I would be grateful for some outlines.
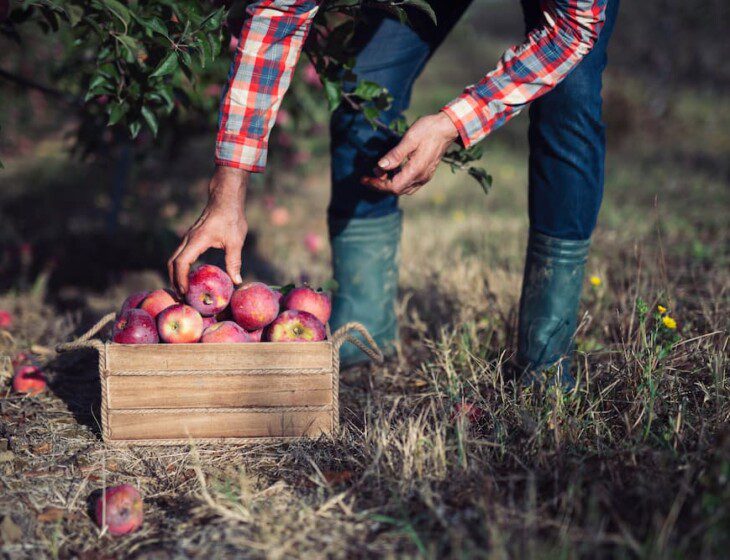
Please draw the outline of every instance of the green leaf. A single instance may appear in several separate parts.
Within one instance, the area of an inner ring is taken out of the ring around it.
[[[387,93],[387,90],[375,82],[364,80],[359,82],[353,93],[356,96],[366,101],[370,101],[384,92]]]
[[[141,114],[147,123],[152,132],[154,137],[156,137],[158,132],[158,122],[156,117],[154,113],[149,107],[143,106],[141,110]]]
[[[378,126],[376,122],[380,112],[376,107],[370,106],[365,106],[362,111],[364,116],[375,130]]]
[[[483,168],[477,167],[469,167],[467,171],[469,175],[477,181],[482,188],[485,194],[488,194],[490,189],[492,185],[492,176],[487,173]]]
[[[330,112],[334,112],[340,104],[342,99],[341,82],[338,80],[333,80],[326,77],[322,77],[324,90],[328,103]]]
[[[111,105],[109,111],[109,118],[106,126],[112,126],[116,124],[123,118],[127,111],[127,107],[121,103],[115,103]]]
[[[156,69],[150,76],[151,78],[164,76],[170,74],[174,72],[178,69],[179,65],[177,56],[174,51],[168,54],[161,62]]]
[[[116,0],[100,0],[100,2],[106,6],[126,27],[129,23],[131,19],[131,14],[127,7],[123,5],[123,4]]]
[[[132,59],[136,59],[139,53],[143,51],[143,49],[139,42],[131,36],[127,35],[117,35],[116,38],[126,48],[130,55]]]
[[[430,18],[434,25],[438,24],[437,23],[437,17],[435,12],[429,3],[425,0],[403,0],[403,4],[412,6],[422,11]]]
[[[130,123],[128,128],[129,128],[130,135],[132,139],[136,139],[141,129],[142,125],[140,121],[137,120]]]

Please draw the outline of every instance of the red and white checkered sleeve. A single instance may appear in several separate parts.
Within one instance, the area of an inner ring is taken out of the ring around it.
[[[317,0],[257,0],[246,7],[247,16],[244,21],[226,89],[221,102],[215,157],[216,164],[259,172],[263,171],[266,162],[268,138],[284,95],[288,88],[304,42],[319,4]]]
[[[526,104],[551,90],[564,78],[593,47],[603,25],[607,0],[542,0],[543,24],[530,32],[524,43],[507,50],[501,58],[496,69],[488,74],[479,82],[466,88],[462,94],[442,108],[458,129],[463,146],[468,147],[476,143],[517,114]]]

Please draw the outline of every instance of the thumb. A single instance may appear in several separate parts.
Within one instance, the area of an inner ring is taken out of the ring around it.
[[[225,259],[226,271],[236,285],[242,283],[241,271],[242,261],[241,253],[242,251],[242,245],[237,243],[226,245],[225,254]]]
[[[382,157],[378,162],[379,167],[384,170],[391,170],[400,166],[406,158],[415,148],[410,141],[407,134],[399,143]]]

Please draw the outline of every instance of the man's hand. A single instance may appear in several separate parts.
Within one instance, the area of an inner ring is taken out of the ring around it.
[[[245,196],[249,172],[227,167],[219,166],[210,182],[208,203],[201,215],[183,238],[181,243],[168,262],[168,270],[171,283],[180,294],[186,294],[188,287],[188,275],[191,267],[201,254],[210,248],[225,249],[225,260],[227,272],[235,284],[241,284],[241,253],[248,228],[245,216]]]
[[[375,171],[375,177],[363,177],[361,182],[382,191],[398,195],[414,193],[431,179],[445,151],[458,136],[457,128],[446,114],[442,112],[420,118],[410,127],[398,145],[381,158]],[[397,169],[402,166],[393,177],[389,178],[387,172]]]

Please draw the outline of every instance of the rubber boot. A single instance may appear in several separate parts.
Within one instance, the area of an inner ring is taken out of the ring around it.
[[[362,323],[369,331],[385,356],[394,354],[398,338],[398,333],[395,309],[398,281],[398,256],[401,233],[402,213],[398,212],[383,217],[368,219],[329,219],[329,226],[333,260],[333,274],[338,287],[333,296],[333,304],[330,325],[333,332],[347,322],[354,321]],[[357,347],[350,343],[345,343],[340,350],[341,366],[345,367],[369,360]]]
[[[572,361],[574,335],[577,327],[578,308],[590,240],[561,240],[531,230],[529,237],[519,314],[517,363],[521,370],[523,384],[528,385],[536,383],[550,385],[559,384],[566,390],[571,390],[575,385],[575,380],[570,372]]]

